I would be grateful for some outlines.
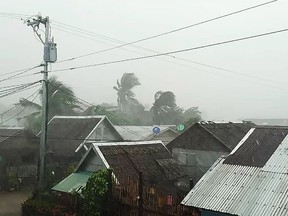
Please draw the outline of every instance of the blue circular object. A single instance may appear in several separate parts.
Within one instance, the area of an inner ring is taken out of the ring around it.
[[[155,134],[159,134],[160,132],[160,128],[158,127],[154,127],[153,130],[154,135]]]

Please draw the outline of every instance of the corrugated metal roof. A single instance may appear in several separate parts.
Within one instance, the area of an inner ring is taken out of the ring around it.
[[[81,188],[85,187],[89,177],[94,173],[90,172],[80,171],[82,172],[73,173],[71,174],[59,183],[52,188],[52,190],[54,190],[62,192],[71,193],[76,191],[77,192],[82,189]]]
[[[288,134],[288,127],[267,127],[261,126],[263,127],[257,127],[243,143],[241,146],[237,146],[238,148],[236,152],[228,156],[224,163],[228,164],[237,165],[250,166],[259,167],[263,167],[280,144],[283,140]]]
[[[223,164],[224,158],[219,158],[210,169],[200,180],[184,199],[182,204],[199,208],[238,215],[256,215],[254,216],[288,215],[288,210],[287,206],[288,200],[288,177],[287,172],[288,156],[288,135],[282,142],[282,143],[272,155],[263,168],[237,165]]]
[[[144,140],[154,134],[153,132],[153,128],[156,126],[120,126],[114,125],[115,128],[118,132],[124,139],[124,140],[131,141],[139,141]],[[162,125],[156,127],[160,128],[160,133],[165,130],[170,128],[173,127],[175,128],[175,126],[171,125]]]

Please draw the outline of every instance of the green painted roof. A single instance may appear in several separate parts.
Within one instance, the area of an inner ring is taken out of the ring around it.
[[[73,173],[64,179],[59,183],[52,188],[52,190],[54,190],[69,193],[75,192],[79,192],[81,189],[81,188],[85,187],[87,182],[89,178],[93,173],[94,172],[90,172],[82,171],[81,172]]]

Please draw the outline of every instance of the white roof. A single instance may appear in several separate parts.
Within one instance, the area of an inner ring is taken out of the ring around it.
[[[238,215],[256,215],[254,216],[288,215],[288,174],[288,135],[282,142],[267,162],[264,167],[257,167],[223,164],[224,158],[218,159],[210,169],[200,180],[184,199],[182,202],[183,205],[196,207],[198,208]]]
[[[153,129],[154,127],[158,127],[160,129],[160,133],[172,127],[176,127],[172,125],[150,126],[120,126],[114,125],[114,127],[118,132],[124,139],[124,140],[135,141],[144,140],[148,138],[150,136],[154,134]]]

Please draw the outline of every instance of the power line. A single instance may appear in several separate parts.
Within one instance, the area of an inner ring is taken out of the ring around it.
[[[34,69],[35,66],[33,67],[23,69],[19,69],[14,71],[7,72],[2,74],[0,74],[0,77],[3,76],[11,74],[20,72],[28,70]]]
[[[199,65],[218,70],[234,74],[241,76],[248,77],[259,80],[262,80],[270,83],[272,82],[287,86],[288,84],[288,83],[267,79],[253,75],[248,74],[235,71],[203,63],[198,62],[183,58],[179,57],[177,57],[174,55],[167,55],[165,56],[191,63]],[[68,29],[69,30],[73,31],[75,27],[76,31],[81,33],[86,32],[91,36],[97,37],[122,44],[127,43],[110,37],[98,34],[95,33],[90,31],[84,30],[80,28],[71,26],[72,25],[67,25],[69,28],[59,25],[59,27]],[[158,59],[160,60],[175,64],[181,66],[190,68],[210,73],[214,74],[218,74],[208,71],[202,70],[198,68],[194,68],[188,65],[186,65],[164,59]],[[147,51],[160,54],[160,52],[140,46],[132,44],[130,44],[134,47]],[[75,34],[71,32],[58,29],[58,30],[82,37],[83,37],[102,43],[105,43],[94,39],[88,37],[77,34]],[[65,26],[65,24],[55,21],[53,22],[59,23]],[[127,50],[132,52],[139,53],[134,51],[126,49]]]
[[[55,70],[53,71],[48,71],[51,72],[57,72],[66,71],[85,68],[93,67],[112,64],[118,63],[125,62],[140,60],[155,57],[174,54],[177,53],[185,52],[200,49],[206,48],[214,46],[218,46],[224,44],[246,40],[269,35],[284,32],[288,30],[288,29],[281,29],[283,30],[279,30],[260,34],[245,37],[226,41],[195,47],[190,48],[181,50],[174,51],[163,53],[158,53],[158,54],[139,57],[126,59],[118,60],[107,62],[88,65],[81,66],[62,69]],[[220,69],[228,72],[232,72],[236,74],[262,80],[270,82],[280,83],[285,85],[286,86],[287,84],[280,82],[267,79],[263,78],[258,78],[257,76],[251,75],[246,75],[248,74],[233,71],[224,69]],[[269,85],[269,86],[274,88],[283,89],[278,86],[273,86]],[[209,65],[209,67],[217,69],[219,69],[219,68]],[[209,73],[213,73],[203,70],[201,70]]]
[[[28,85],[28,84],[32,84],[30,83],[27,83],[23,84],[13,85],[0,87],[0,92],[2,88],[3,89],[5,90],[11,88],[9,89],[14,88],[15,88]]]
[[[260,80],[277,83],[280,84],[287,86],[288,84],[288,83],[273,80],[265,79],[265,78],[252,75],[235,71],[207,64],[198,62],[183,58],[175,56],[176,55],[165,55],[168,57],[172,57],[170,58],[176,59],[187,62],[199,65],[218,70],[234,74],[241,76],[244,76],[259,80]],[[204,70],[202,70],[198,68],[194,68],[188,65],[181,64],[173,61],[171,61],[164,59],[159,59],[159,60],[175,64],[181,66],[203,71]],[[155,53],[160,53],[160,52],[155,50],[146,48],[141,46],[135,45],[132,44],[133,47],[147,51]],[[108,40],[119,43],[127,43],[116,39],[111,38],[106,36],[100,35],[102,37],[108,38]],[[98,34],[88,31],[90,36],[93,36],[98,35]],[[84,36],[77,34],[75,34],[67,31],[63,31],[65,32],[82,37]],[[103,43],[101,41],[86,37],[84,37],[101,43]],[[124,49],[135,53],[139,53],[135,51],[126,49],[124,47]],[[62,31],[64,30],[59,29],[58,30]],[[208,72],[213,74],[215,74],[212,72]],[[144,53],[140,53],[140,54],[143,54]],[[67,29],[71,30],[68,28],[67,28]],[[79,32],[81,32],[80,29]],[[84,31],[86,30],[81,30]],[[104,43],[107,44],[109,43]],[[209,71],[204,71],[207,72]]]
[[[9,94],[11,92],[17,91],[25,88],[30,86],[32,84],[28,84],[26,85],[22,85],[17,87],[7,88],[9,89],[0,90],[0,98],[1,96],[2,95]]]
[[[23,112],[32,104],[33,104],[33,103],[39,94],[40,90],[39,92],[40,89],[37,89],[34,93],[27,98],[28,99],[34,95],[35,93],[36,95],[31,101],[29,105],[24,108],[19,112],[15,115],[9,118],[4,121],[0,123],[3,124],[14,118]],[[5,112],[0,115],[2,115],[10,111],[12,109],[8,110]]]
[[[13,90],[10,92],[3,92],[5,93],[1,95],[0,93],[0,98],[1,98],[12,95],[13,94],[15,94],[23,91],[26,90],[33,88],[35,84],[41,82],[39,81],[32,83],[26,86]]]
[[[58,63],[69,61],[70,61],[81,58],[96,54],[101,53],[112,50],[120,48],[124,46],[130,45],[144,41],[156,38],[162,36],[177,32],[183,30],[200,25],[214,21],[220,19],[231,16],[237,14],[263,6],[277,1],[279,0],[272,0],[274,1],[270,1],[253,6],[243,9],[233,12],[223,15],[213,18],[203,21],[193,24],[183,27],[179,28],[169,31],[159,34],[141,39],[137,40],[127,43],[121,45],[106,49],[90,53],[67,59],[61,60],[63,61],[58,61]],[[80,29],[80,28],[70,26],[70,27],[78,29]],[[82,29],[80,30],[84,31],[86,30],[82,30]]]
[[[8,81],[6,80],[16,79],[21,77],[25,77],[23,76],[19,76],[26,73],[36,68],[41,67],[41,65],[38,65],[34,66],[34,67],[22,70],[20,70],[9,72],[5,74],[3,74],[0,76],[11,74],[16,73],[18,74],[15,74],[6,78],[5,78],[1,80],[0,81],[1,82]],[[17,73],[18,72],[20,73]]]
[[[13,109],[18,105],[19,105],[19,103],[15,103],[17,104],[13,104],[15,105],[13,106],[9,109],[0,114],[0,116],[1,116],[7,113]],[[27,100],[33,96],[38,90],[26,98],[25,99]]]
[[[156,54],[132,58],[117,60],[106,62],[94,64],[79,66],[61,69],[50,71],[48,72],[57,72],[73,70],[85,68],[100,66],[105,65],[114,64],[124,62],[134,61],[139,60],[151,58],[161,56],[179,53],[186,52],[194,50],[202,49],[210,47],[217,46],[225,44],[232,43],[240,41],[252,39],[265,36],[284,32],[288,31],[288,28],[284,29],[278,30],[277,31],[273,31],[255,35],[239,38],[220,42],[204,45],[190,48],[173,51]]]
[[[25,14],[27,15],[23,14],[13,13],[1,12],[0,10],[0,15],[7,16],[22,17],[30,17],[33,15],[29,15]]]
[[[31,15],[18,14],[14,13],[0,12],[0,17],[3,18],[14,19],[19,20],[23,20],[23,18],[28,18],[33,16]]]

